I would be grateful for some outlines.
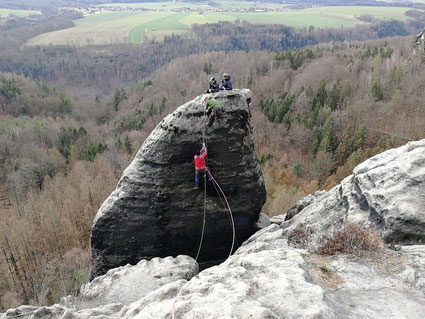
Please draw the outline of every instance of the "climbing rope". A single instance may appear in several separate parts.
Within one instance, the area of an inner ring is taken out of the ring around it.
[[[206,169],[204,169],[204,205],[203,218],[203,222],[200,241],[195,259],[197,265],[203,241],[205,231],[206,219],[207,204],[206,195],[206,185],[207,187],[206,180]],[[181,294],[185,286],[188,282],[188,280],[179,290],[179,291],[177,295],[173,301],[172,308],[172,319],[175,319],[175,305],[177,300]],[[202,146],[205,143],[206,146],[206,127],[204,126],[202,139],[202,141],[198,133],[198,138]],[[193,266],[189,273],[193,272],[195,266]],[[204,117],[206,117],[206,112],[204,108]],[[206,148],[207,150],[207,145]]]
[[[206,169],[204,169],[204,207],[203,220],[203,224],[202,228],[200,244],[199,245],[197,254],[195,259],[197,262],[200,253],[203,241],[204,234],[206,221],[207,202],[206,193],[207,184],[206,181]],[[203,142],[202,144],[203,146],[205,142],[205,147],[207,151],[207,149],[206,142],[207,144],[206,137],[206,128],[204,125],[203,134]],[[204,109],[204,117],[206,116],[206,112]],[[207,158],[205,158],[205,161],[207,161]]]
[[[218,194],[222,204],[225,209],[226,209],[226,205],[223,198],[218,189],[215,182],[213,182],[213,185],[215,189],[217,194]],[[230,212],[229,213],[230,207],[229,205],[229,207],[226,211],[229,217],[229,220],[232,225],[232,216]],[[234,233],[234,239],[237,246],[238,247],[240,247],[240,245]]]
[[[206,180],[204,175],[204,210],[203,223],[200,242],[198,249],[195,260],[197,264],[203,241],[204,234],[206,221],[206,209],[207,205],[206,200]],[[183,290],[183,289],[188,282],[188,280],[179,290],[178,294],[177,295],[173,301],[172,308],[172,319],[175,319],[175,304],[177,300],[181,294]],[[195,267],[195,264],[191,269],[189,273],[190,274],[192,273]]]
[[[214,177],[211,173],[207,167],[206,169],[211,177],[212,182],[218,193],[221,200],[221,194],[224,199],[227,206],[227,211],[232,227],[232,243],[228,258],[230,257],[233,251],[236,238],[234,221],[231,209],[227,199],[222,189]],[[205,184],[204,193],[204,217],[203,226],[200,245],[199,246],[198,253],[195,260],[197,262],[202,244],[204,234],[206,213],[206,177],[204,174],[204,186]],[[175,319],[175,304],[177,300],[181,294],[184,288],[188,282],[186,282],[180,289],[178,293],[173,302],[172,309],[172,319]],[[192,272],[193,268],[192,269],[190,272]]]
[[[204,171],[204,205],[203,220],[203,224],[202,228],[200,244],[199,245],[195,260],[197,261],[200,253],[203,241],[204,234],[205,230],[206,218],[207,205],[206,190],[207,185],[206,180],[207,182],[206,175],[207,172],[205,168]],[[203,141],[202,145],[205,143],[206,146],[206,136],[205,138],[206,132],[205,133],[206,130],[204,126],[203,135]],[[207,159],[208,158],[204,159],[207,160]],[[204,114],[205,116],[205,111]]]
[[[207,167],[208,173],[209,173],[211,177],[213,182],[218,189],[221,193],[225,201],[227,208],[227,212],[231,222],[232,230],[232,243],[231,248],[229,253],[229,257],[231,256],[234,246],[236,237],[235,230],[235,226],[232,212],[226,196],[225,195],[222,189],[214,177],[211,173]]]
[[[229,254],[229,258],[233,251],[236,237],[234,221],[231,209],[227,199],[222,189],[206,165],[208,163],[205,163],[204,176],[204,206],[203,223],[200,242],[196,256],[195,261],[198,262],[198,260],[203,242],[204,235],[205,231],[206,220],[207,202],[206,194],[207,184],[207,172],[210,176],[214,187],[229,217],[231,223],[232,229],[232,243],[231,248]],[[177,295],[173,301],[172,308],[172,319],[175,319],[175,305],[177,300],[181,294],[184,288],[188,282],[186,282],[180,289]],[[207,144],[206,131],[206,127],[204,124],[202,140],[201,145],[205,144],[205,148],[208,150]],[[204,108],[204,118],[207,118],[207,114]],[[191,274],[195,266],[193,266],[190,272]],[[207,161],[208,156],[205,160]]]

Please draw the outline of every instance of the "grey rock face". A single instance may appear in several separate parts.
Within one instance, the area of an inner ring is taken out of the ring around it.
[[[270,219],[266,214],[262,213],[260,213],[258,220],[256,224],[257,230],[260,230],[264,228],[269,226],[271,223]]]
[[[331,233],[335,228],[339,228],[345,221],[359,223],[377,230],[381,233],[384,241],[405,244],[425,244],[425,140],[410,142],[404,146],[386,151],[371,158],[356,167],[351,175],[342,181],[340,185],[333,188],[328,192],[321,191],[303,199],[290,209],[287,220],[281,224],[289,232],[301,225],[313,226],[317,231],[315,235],[320,236]]]
[[[171,257],[161,258],[156,257],[151,260],[141,260],[136,266],[129,265],[123,266],[109,270],[106,274],[96,278],[82,287],[77,301],[75,298],[63,298],[60,304],[73,308],[76,304],[79,309],[85,309],[94,308],[110,304],[117,303],[127,305],[139,300],[149,293],[159,288],[164,285],[183,279],[188,280],[199,272],[198,265],[194,259],[188,256],[181,255],[174,258]]]
[[[139,260],[184,254],[195,257],[200,240],[203,221],[204,195],[203,190],[194,190],[194,168],[193,157],[196,149],[200,149],[206,121],[204,114],[203,96],[200,96],[178,108],[171,114],[165,117],[146,140],[130,165],[124,172],[115,190],[103,204],[96,215],[91,234],[92,250],[98,266],[98,274],[103,274],[109,269],[129,263],[136,264]],[[257,220],[266,196],[263,178],[254,148],[250,109],[251,92],[247,89],[220,92],[213,95],[221,105],[222,110],[212,127],[206,129],[208,153],[207,165],[226,195],[233,213],[237,235],[237,241],[241,243],[254,233]],[[205,235],[199,261],[205,262],[223,259],[229,254],[231,244],[232,232],[227,213],[212,184],[208,182],[206,203],[207,207]]]
[[[300,212],[311,203],[314,197],[312,195],[308,195],[300,200],[289,209],[285,216],[285,220],[289,220]]]
[[[185,285],[182,293],[175,303],[176,318],[188,319],[193,318],[254,318],[258,319],[279,318],[330,318],[334,319],[345,318],[367,319],[374,318],[397,318],[422,319],[425,312],[425,292],[418,283],[418,278],[425,275],[423,266],[424,260],[425,246],[416,246],[414,252],[404,248],[399,252],[384,250],[373,256],[360,258],[348,255],[324,256],[312,254],[305,250],[288,246],[286,234],[279,225],[273,224],[254,235],[226,261],[218,266],[204,270]],[[148,304],[142,303],[135,303],[131,305],[132,310],[123,317],[129,319],[170,318],[173,299],[168,298],[163,290],[163,296]],[[135,309],[139,315],[134,317]]]

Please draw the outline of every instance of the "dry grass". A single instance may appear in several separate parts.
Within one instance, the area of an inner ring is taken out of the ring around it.
[[[300,224],[289,234],[287,242],[290,245],[297,248],[309,248],[311,244],[312,235],[316,232],[315,228],[310,226],[306,226],[305,224]]]
[[[365,229],[362,225],[353,223],[347,223],[339,230],[338,230],[328,237],[322,237],[320,240],[321,243],[316,251],[318,254],[327,255],[334,255],[338,253],[357,255],[358,256],[377,251],[383,248],[382,240],[379,233],[371,229]]]
[[[389,249],[384,249],[386,250],[381,250],[371,255],[371,261],[379,271],[383,274],[388,277],[396,278],[398,274],[402,273],[406,266],[408,264],[412,262],[412,257],[401,253],[397,251],[393,251]]]
[[[376,230],[368,229],[359,224],[353,223],[347,223],[333,233],[329,236],[318,236],[314,227],[301,223],[288,235],[287,243],[293,247],[307,249],[321,255],[335,255],[339,253],[360,256],[370,253],[381,251],[383,247],[383,244],[380,235]]]
[[[340,230],[336,231],[329,237],[322,237],[317,240],[319,247],[313,250],[317,254],[312,254],[306,257],[307,267],[306,269],[314,282],[321,286],[332,290],[336,290],[344,283],[344,279],[340,276],[332,266],[332,262],[336,261],[340,258],[345,258],[348,256],[353,262],[352,256],[358,257],[353,260],[362,260],[362,264],[366,263],[370,267],[374,269],[384,277],[391,277],[400,280],[404,280],[400,276],[408,263],[410,257],[389,249],[385,249],[379,233],[374,230],[364,228],[361,224],[347,223]],[[311,236],[314,232],[311,228],[302,226],[295,229],[289,236],[288,240],[294,247],[298,244],[311,247],[313,246]],[[338,254],[344,254],[339,257]]]
[[[395,252],[387,249],[379,249],[379,250],[371,252],[365,255],[359,256],[356,253],[356,259],[349,258],[352,262],[361,261],[362,265],[366,265],[378,273],[383,277],[393,278],[397,280],[404,280],[401,275],[406,268],[406,265],[412,262],[410,257],[399,252]],[[335,255],[331,256],[312,254],[304,258],[306,259],[307,265],[306,269],[314,283],[321,286],[332,290],[336,290],[346,281],[338,274],[336,269],[332,265],[332,263],[345,256],[339,256]]]

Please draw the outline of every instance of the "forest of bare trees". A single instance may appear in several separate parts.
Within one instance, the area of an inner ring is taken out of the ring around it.
[[[71,27],[74,19],[80,16],[76,13],[61,13],[23,18],[15,17],[0,26],[0,72],[9,72],[18,74],[37,80],[42,80],[49,84],[53,84],[78,97],[93,97],[106,94],[117,87],[127,86],[138,80],[146,78],[160,67],[177,58],[204,52],[242,50],[259,50],[271,52],[278,50],[296,49],[308,45],[338,41],[365,40],[397,35],[416,34],[424,25],[425,17],[420,11],[410,10],[418,13],[404,23],[395,20],[385,21],[378,21],[372,26],[358,26],[354,28],[328,29],[316,29],[312,27],[306,30],[279,25],[253,25],[244,21],[236,24],[225,22],[215,24],[193,25],[187,34],[167,36],[162,43],[153,41],[142,44],[107,44],[100,46],[89,45],[81,47],[71,45],[61,46],[25,46],[27,40],[41,33]]]
[[[9,46],[0,48],[0,191],[0,311],[24,303],[45,305],[58,302],[60,296],[72,293],[88,276],[89,236],[93,218],[102,202],[114,188],[123,170],[128,165],[147,136],[165,115],[205,90],[210,76],[220,77],[223,72],[231,73],[235,88],[250,88],[253,93],[253,118],[256,150],[263,168],[268,196],[263,210],[270,216],[283,213],[300,198],[317,190],[331,188],[351,173],[356,165],[372,155],[415,139],[425,138],[425,104],[422,97],[425,57],[421,52],[413,54],[412,37],[397,37],[378,40],[336,42],[344,38],[366,40],[376,36],[375,30],[358,28],[330,32],[323,30],[307,30],[294,34],[294,30],[275,26],[268,27],[267,47],[263,47],[258,27],[224,24],[192,27],[194,38],[173,37],[160,44],[150,43],[145,46],[53,47],[20,48],[26,38],[13,37],[3,27],[0,36]],[[287,39],[294,50],[282,51],[282,39]],[[208,40],[218,46],[217,51],[208,49]],[[90,87],[84,94],[76,94],[83,85]],[[246,28],[247,37],[237,35],[241,27]],[[212,34],[206,42],[200,38],[207,34]],[[335,36],[334,43],[322,43]],[[307,44],[321,43],[301,49]]]

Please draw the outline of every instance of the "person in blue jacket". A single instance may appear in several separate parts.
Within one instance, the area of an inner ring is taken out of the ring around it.
[[[209,89],[204,93],[212,93],[219,92],[220,88],[219,89],[219,85],[214,77],[211,77],[209,83]]]
[[[223,75],[223,79],[220,86],[220,90],[232,90],[232,83],[230,78],[231,78],[229,74],[228,73],[224,73]]]

